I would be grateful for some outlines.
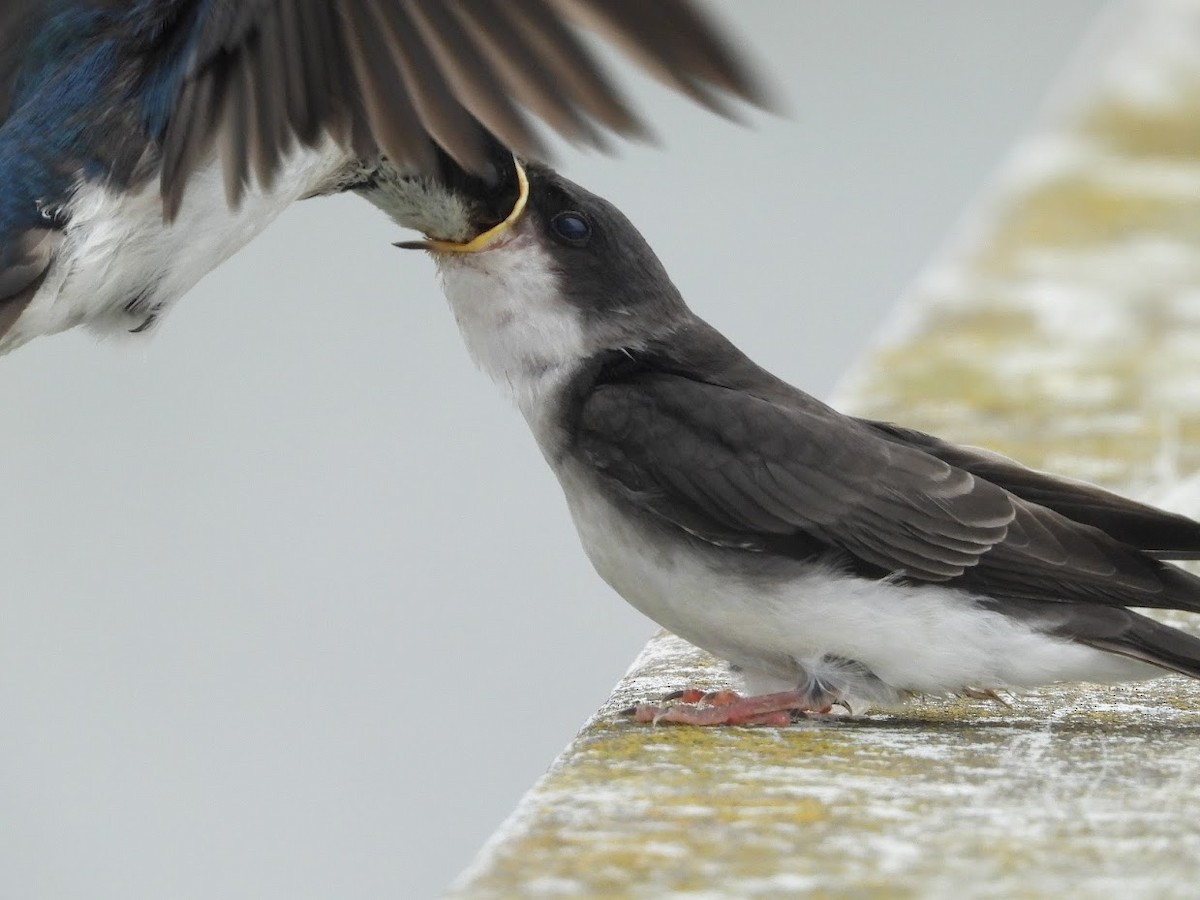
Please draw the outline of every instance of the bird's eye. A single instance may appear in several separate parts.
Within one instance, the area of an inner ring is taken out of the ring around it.
[[[551,220],[551,228],[555,237],[564,243],[574,246],[583,246],[588,240],[591,233],[591,228],[587,220],[582,214],[572,211],[556,214]]]

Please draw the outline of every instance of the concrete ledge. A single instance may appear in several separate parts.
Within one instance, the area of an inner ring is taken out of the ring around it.
[[[465,897],[585,896],[590,897],[690,895],[714,897],[778,896],[799,893],[904,896],[1189,896],[1200,876],[1200,688],[1182,678],[1113,688],[1063,688],[1015,698],[1013,709],[970,701],[921,700],[894,714],[815,721],[781,729],[706,729],[635,726],[617,714],[624,705],[684,683],[721,687],[724,665],[665,632],[649,643],[615,693],[521,804],[451,895]]]
[[[623,706],[685,686],[727,686],[726,666],[671,636],[661,634],[646,647],[604,708],[593,717],[451,890],[453,897],[778,896],[798,894],[872,896],[1194,896],[1200,881],[1200,684],[1175,677],[1119,688],[1069,686],[1013,697],[1011,709],[994,703],[926,697],[896,712],[806,722],[784,729],[698,729],[639,726],[616,714]],[[851,374],[840,394],[841,407],[999,450],[1037,467],[1097,481],[1194,515],[1200,512],[1200,140],[1200,4],[1171,0],[1137,5],[1091,48],[1041,130],[1023,142],[958,238],[903,302],[885,341]]]

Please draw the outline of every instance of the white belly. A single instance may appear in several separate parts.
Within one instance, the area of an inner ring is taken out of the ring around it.
[[[793,688],[809,677],[842,684],[854,707],[894,702],[905,693],[953,693],[968,688],[1025,688],[1063,681],[1115,682],[1164,675],[1161,669],[1038,632],[1012,618],[979,607],[965,591],[932,585],[913,586],[849,577],[827,564],[797,565],[789,577],[761,581],[721,566],[682,539],[666,541],[633,523],[580,477],[560,472],[583,545],[598,573],[634,607],[681,637],[746,669],[759,687]],[[845,667],[844,661],[858,662],[878,678],[879,683]]]
[[[216,160],[191,178],[180,213],[172,224],[165,223],[156,179],[136,193],[115,190],[100,184],[82,183],[66,209],[69,219],[62,246],[43,284],[17,322],[0,341],[0,352],[6,352],[37,336],[59,332],[81,324],[103,333],[127,332],[145,323],[151,311],[158,317],[211,270],[247,243],[294,201],[321,183],[346,160],[342,152],[330,144],[318,150],[298,152],[286,163],[270,192],[252,186],[236,210],[228,209],[219,164]],[[137,310],[126,309],[137,298]]]

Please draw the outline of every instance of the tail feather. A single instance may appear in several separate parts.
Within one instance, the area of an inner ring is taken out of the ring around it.
[[[1200,638],[1142,615],[1126,610],[1130,625],[1123,634],[1114,637],[1093,639],[1079,638],[1081,642],[1096,648],[1146,662],[1189,677],[1200,679]]]
[[[1129,609],[1083,602],[1060,603],[1034,600],[991,599],[984,602],[987,607],[1015,618],[1049,634],[1081,643],[1094,648],[1144,662],[1174,672],[1200,679],[1200,638]]]

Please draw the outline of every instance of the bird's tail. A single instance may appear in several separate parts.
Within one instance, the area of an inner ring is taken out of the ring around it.
[[[1181,674],[1200,679],[1200,638],[1140,614],[1123,609],[1128,621],[1127,626],[1120,634],[1088,638],[1080,635],[1076,639],[1095,648],[1145,662]]]
[[[1010,598],[990,598],[983,601],[984,606],[1013,617],[1049,634],[1195,678],[1200,679],[1200,638],[1124,607],[1083,601],[1067,602]]]

